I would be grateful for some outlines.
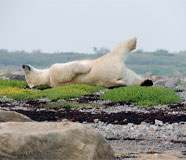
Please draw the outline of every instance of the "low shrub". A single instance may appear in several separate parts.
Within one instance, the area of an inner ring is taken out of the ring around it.
[[[182,102],[182,101],[178,95],[173,91],[167,88],[157,87],[146,87],[136,86],[133,86],[129,87],[122,87],[110,90],[104,94],[100,96],[101,99],[115,101],[113,102],[124,101],[132,102],[137,105],[146,106],[158,105],[171,104],[178,103]]]

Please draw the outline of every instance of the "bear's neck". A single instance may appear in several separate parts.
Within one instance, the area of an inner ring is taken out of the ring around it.
[[[34,83],[35,86],[44,85],[49,85],[50,87],[50,80],[49,73],[49,69],[45,69],[41,70],[37,69],[37,73],[38,75],[36,81]]]

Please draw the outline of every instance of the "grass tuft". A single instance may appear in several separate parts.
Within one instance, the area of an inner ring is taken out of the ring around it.
[[[182,101],[178,95],[173,91],[167,88],[157,87],[146,87],[136,86],[132,86],[130,87],[122,87],[111,90],[100,96],[100,98],[106,100],[110,100],[114,102],[122,101],[126,101],[131,102],[137,105],[144,106],[162,105],[167,104],[171,104],[178,103],[182,102]]]

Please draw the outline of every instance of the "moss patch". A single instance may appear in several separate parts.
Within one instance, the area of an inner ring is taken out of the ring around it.
[[[131,102],[137,105],[144,106],[160,105],[169,104],[179,103],[182,102],[182,101],[178,95],[173,91],[169,89],[160,87],[144,87],[136,86],[132,86],[130,87],[123,87],[110,90],[104,94],[100,96],[100,98],[106,100],[110,100],[114,102],[122,101],[126,101]]]
[[[25,81],[13,80],[0,80],[0,87],[11,87],[22,88],[22,89],[27,87],[27,83]]]
[[[28,93],[32,91],[25,89],[21,89],[13,87],[0,87],[0,95],[5,95],[5,96],[13,94],[24,93]]]
[[[22,81],[8,80],[0,80],[0,97],[2,97],[4,95],[10,98],[18,100],[35,99],[41,98],[45,98],[45,97],[51,100],[63,99],[72,98],[77,98],[83,95],[90,94],[91,94],[100,90],[104,88],[102,87],[98,87],[87,85],[82,84],[78,84],[60,87],[53,88],[47,89],[46,90],[46,86],[41,86],[39,87],[45,88],[45,90],[31,90],[25,89],[27,85],[26,82]]]

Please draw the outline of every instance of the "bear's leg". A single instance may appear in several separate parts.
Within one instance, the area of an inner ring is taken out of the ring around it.
[[[120,86],[118,87],[125,86],[126,86],[126,83],[122,80],[112,80],[110,84],[110,87],[115,87]]]

